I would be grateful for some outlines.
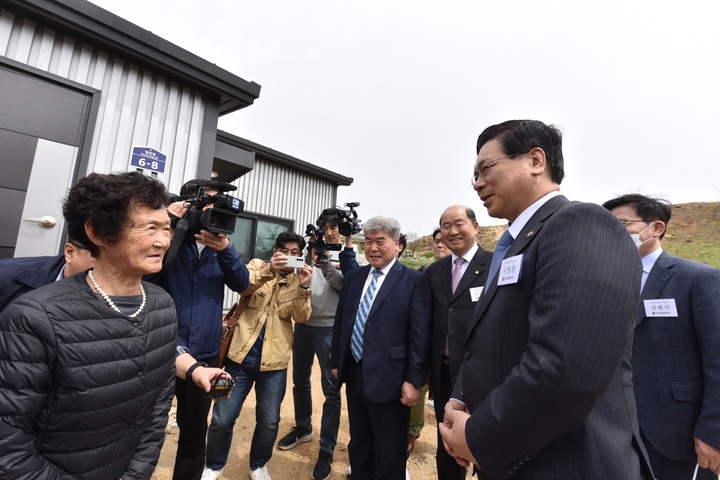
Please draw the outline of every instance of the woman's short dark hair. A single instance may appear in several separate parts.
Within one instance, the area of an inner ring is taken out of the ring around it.
[[[144,206],[155,209],[164,208],[164,203],[167,193],[164,185],[158,180],[139,172],[116,172],[108,174],[92,173],[78,181],[76,185],[70,189],[63,205],[63,214],[66,221],[69,235],[80,243],[86,246],[93,256],[97,256],[99,248],[91,242],[85,231],[85,225],[89,222],[95,234],[110,244],[117,243],[121,238],[124,230],[130,222],[129,213],[132,206]]]

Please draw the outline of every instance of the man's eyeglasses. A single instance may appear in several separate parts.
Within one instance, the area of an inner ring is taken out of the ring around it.
[[[490,172],[492,168],[496,166],[500,161],[505,159],[513,158],[530,152],[523,152],[520,153],[509,155],[492,160],[483,161],[479,164],[478,171],[473,174],[471,181],[471,185],[475,185],[478,181],[486,179]]]
[[[624,226],[626,227],[629,225],[637,223],[648,223],[641,219],[639,220],[619,219],[620,223]]]
[[[280,249],[280,252],[285,255],[288,256],[300,256],[302,252],[300,251],[302,250],[295,249],[291,250],[285,249]]]

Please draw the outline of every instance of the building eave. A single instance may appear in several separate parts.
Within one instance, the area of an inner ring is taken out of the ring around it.
[[[224,131],[218,130],[217,134],[219,139],[224,142],[255,153],[258,157],[265,158],[278,164],[286,166],[332,182],[338,186],[350,186],[354,179],[312,164],[310,163],[280,152],[259,144]]]
[[[261,85],[243,79],[116,15],[84,0],[4,0],[2,8],[33,22],[49,27],[57,32],[116,56],[143,68],[147,68],[183,85],[218,99],[221,116],[251,105],[259,97]]]

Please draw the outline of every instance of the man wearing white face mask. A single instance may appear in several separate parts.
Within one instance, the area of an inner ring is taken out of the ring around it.
[[[658,480],[692,478],[697,464],[700,468],[696,478],[717,480],[720,467],[720,360],[718,341],[720,337],[720,270],[700,263],[671,256],[661,248],[661,242],[671,215],[671,206],[666,202],[637,194],[628,194],[606,202],[602,205],[619,219],[633,238],[642,258],[643,270],[641,301],[636,317],[632,360],[634,389],[642,438],[648,451],[653,470]]]

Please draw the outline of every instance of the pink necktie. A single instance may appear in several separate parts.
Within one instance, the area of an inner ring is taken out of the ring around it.
[[[454,260],[454,268],[452,272],[452,290],[453,294],[454,294],[463,275],[462,267],[465,262],[465,258],[459,257]]]

